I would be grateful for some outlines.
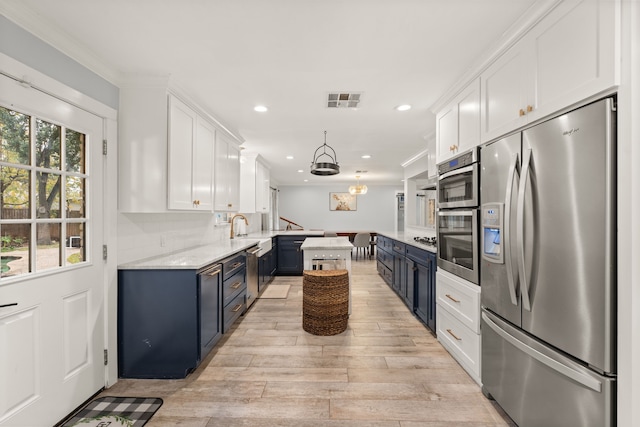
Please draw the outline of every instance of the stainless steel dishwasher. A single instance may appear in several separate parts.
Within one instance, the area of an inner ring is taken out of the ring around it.
[[[258,245],[247,250],[247,264],[246,262],[247,270],[247,308],[249,308],[258,296],[258,254],[261,250]]]

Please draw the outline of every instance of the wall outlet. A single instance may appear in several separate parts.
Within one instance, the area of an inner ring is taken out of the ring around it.
[[[165,247],[166,245],[166,235],[161,235],[160,238],[160,245],[161,247]]]

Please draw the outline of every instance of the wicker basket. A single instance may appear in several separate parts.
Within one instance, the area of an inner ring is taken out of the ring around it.
[[[304,270],[303,275],[303,329],[311,334],[324,336],[335,335],[346,330],[348,321],[349,295],[349,278],[347,270]]]

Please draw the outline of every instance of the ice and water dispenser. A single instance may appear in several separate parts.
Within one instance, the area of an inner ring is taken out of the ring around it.
[[[482,224],[482,229],[481,233],[482,241],[482,257],[487,261],[500,264],[504,264],[504,254],[502,249],[503,231],[504,222],[503,217],[504,204],[500,203],[490,203],[482,205],[482,214],[481,218]]]

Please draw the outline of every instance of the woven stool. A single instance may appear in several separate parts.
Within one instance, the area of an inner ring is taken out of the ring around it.
[[[325,336],[338,334],[346,330],[348,321],[349,297],[349,278],[347,270],[304,270],[303,275],[303,329],[311,334]]]

